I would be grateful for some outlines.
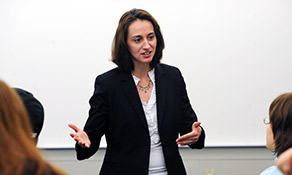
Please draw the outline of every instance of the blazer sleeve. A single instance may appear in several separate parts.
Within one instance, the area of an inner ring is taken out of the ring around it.
[[[108,93],[105,87],[105,83],[102,78],[101,76],[98,76],[95,81],[95,88],[93,96],[91,97],[89,101],[90,105],[89,116],[84,127],[84,130],[87,134],[91,142],[91,144],[90,148],[81,147],[77,142],[75,146],[75,147],[77,154],[77,159],[80,160],[86,159],[90,157],[97,152],[98,148],[99,149],[101,138],[105,133],[106,132],[106,128],[108,121],[109,110],[108,101]]]
[[[188,133],[192,131],[192,124],[198,120],[197,116],[192,107],[190,103],[190,101],[187,94],[186,85],[182,75],[180,71],[179,72],[180,82],[181,86],[182,98],[182,114],[181,127],[180,134],[183,135]],[[188,146],[193,149],[195,149],[193,148],[200,149],[204,148],[205,144],[205,132],[203,128],[202,126],[202,132],[200,136],[198,141],[195,143]]]

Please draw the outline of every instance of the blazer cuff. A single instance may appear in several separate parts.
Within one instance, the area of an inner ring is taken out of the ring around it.
[[[204,127],[199,126],[202,128],[202,132],[200,136],[198,141],[195,143],[189,145],[190,148],[195,149],[201,149],[205,147],[205,132],[203,128]]]

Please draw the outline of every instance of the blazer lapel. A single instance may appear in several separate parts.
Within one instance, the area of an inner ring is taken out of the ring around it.
[[[164,114],[165,104],[167,92],[167,80],[166,75],[164,69],[158,64],[156,65],[155,74],[156,92],[157,104],[157,108],[158,126],[162,127],[161,126]]]
[[[142,122],[144,127],[147,131],[148,133],[148,127],[145,115],[140,98],[136,88],[135,83],[132,76],[130,72],[126,72],[120,71],[121,75],[120,77],[122,86],[125,93],[133,107],[137,113],[137,117],[140,118],[141,122]]]

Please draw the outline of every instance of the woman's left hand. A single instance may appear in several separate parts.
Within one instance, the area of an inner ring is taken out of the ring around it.
[[[200,127],[201,123],[202,122],[194,122],[192,126],[192,132],[186,134],[180,137],[176,140],[177,144],[182,145],[188,145],[193,144],[197,142],[202,132],[202,128]]]

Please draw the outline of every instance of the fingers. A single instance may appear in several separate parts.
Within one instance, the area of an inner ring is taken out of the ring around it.
[[[197,135],[191,132],[191,133],[186,134],[180,137],[176,140],[177,144],[182,145],[187,145],[192,144],[198,141],[199,137],[199,135]]]
[[[68,126],[74,130],[76,132],[78,132],[80,130],[76,125],[72,124],[68,124]]]
[[[70,135],[81,147],[85,147],[89,148],[91,144],[89,139],[87,135],[83,130],[79,129],[76,125],[72,124],[68,124],[69,127],[73,129],[76,133],[70,133]]]
[[[202,128],[201,130],[200,124],[201,126],[201,122],[194,122],[192,126],[192,132],[186,134],[180,137],[176,140],[177,144],[182,145],[187,145],[192,144],[197,142],[201,134]]]
[[[74,140],[76,136],[76,134],[74,133],[70,133],[70,135]]]
[[[201,123],[202,122],[194,122],[192,126],[192,132],[194,132],[198,135],[200,136],[202,132],[202,128],[200,127]]]
[[[83,141],[79,141],[78,144],[82,147],[90,148],[88,147],[90,147],[90,143],[85,142]]]
[[[197,139],[192,139],[194,140],[190,139],[186,139],[188,140],[177,141],[177,144],[181,145],[181,146],[194,144],[195,143],[197,142]]]
[[[194,122],[192,126],[192,132],[186,134],[178,138],[177,141],[179,141],[191,139],[191,140],[193,139],[197,141],[197,140],[199,137],[201,133],[201,127],[200,129],[201,122]]]
[[[78,142],[79,141],[78,136],[79,135],[75,134],[77,133],[79,129],[76,125],[72,124],[68,124],[68,126],[74,130],[76,133],[74,133],[70,133],[70,135],[74,140]]]
[[[177,141],[177,144],[182,145],[188,145],[196,143],[198,140],[199,139],[193,139],[189,138],[191,139],[186,139]]]
[[[70,133],[70,135],[76,142],[80,142],[82,138],[75,133]]]
[[[177,141],[190,140],[194,139],[198,139],[198,134],[191,132],[189,133],[184,135],[178,138]]]
[[[70,136],[77,142],[78,142],[79,145],[81,145],[81,147],[85,147],[89,148],[91,143],[90,142],[88,139],[81,138],[83,137],[75,133],[70,133]]]
[[[196,129],[197,128],[201,125],[201,122],[194,122],[192,126],[192,130]]]

